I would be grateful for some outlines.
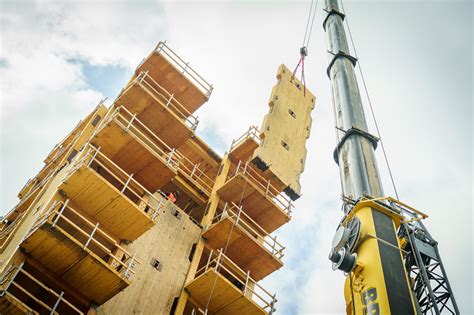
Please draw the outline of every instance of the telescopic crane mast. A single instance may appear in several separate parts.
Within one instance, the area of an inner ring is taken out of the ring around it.
[[[333,240],[333,248],[329,257],[333,264],[333,269],[343,270],[347,275],[344,293],[345,294],[347,314],[439,314],[444,311],[449,314],[459,314],[458,309],[437,249],[437,244],[419,220],[426,218],[426,215],[390,197],[385,197],[374,151],[379,139],[369,133],[355,72],[357,60],[350,52],[343,23],[345,16],[340,9],[338,0],[325,0],[325,8],[326,16],[322,26],[326,32],[329,62],[327,73],[331,81],[338,142],[334,154],[335,161],[339,165],[344,204],[344,216]],[[432,286],[433,278],[437,284]]]

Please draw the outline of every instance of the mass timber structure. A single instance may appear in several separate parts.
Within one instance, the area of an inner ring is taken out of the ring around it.
[[[307,126],[315,97],[293,77],[286,67],[280,66],[263,130],[252,127],[240,137],[233,141],[228,153],[221,157],[195,134],[199,121],[195,113],[210,97],[213,87],[164,43],[160,43],[140,64],[132,77],[110,107],[101,102],[44,158],[45,166],[19,192],[20,203],[3,217],[0,229],[0,314],[273,314],[276,310],[277,296],[261,285],[261,280],[282,267],[285,247],[271,233],[290,221],[295,195],[300,192],[298,182],[305,156],[304,142],[309,134],[298,133],[292,126]],[[270,157],[274,165],[285,165],[284,169],[264,164]],[[280,179],[279,174],[291,174],[291,180]],[[281,143],[276,144],[268,139],[280,139]]]

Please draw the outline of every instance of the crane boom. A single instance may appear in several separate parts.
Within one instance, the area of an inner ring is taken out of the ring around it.
[[[329,60],[327,72],[331,82],[338,140],[334,157],[339,166],[344,200],[352,202],[345,202],[344,210],[346,217],[336,233],[330,258],[333,262],[333,268],[342,270],[349,274],[345,287],[345,295],[348,314],[413,314],[417,313],[414,299],[405,267],[397,231],[402,221],[396,211],[390,211],[389,207],[385,208],[384,202],[375,202],[384,195],[374,150],[379,139],[369,133],[354,69],[357,59],[350,54],[343,23],[345,16],[341,11],[337,0],[326,0],[326,16],[323,25],[326,32]]]
[[[344,292],[347,314],[439,314],[443,313],[460,314],[438,250],[437,243],[420,220],[427,218],[425,214],[391,197],[384,197],[383,189],[375,155],[375,150],[379,139],[369,133],[356,76],[354,71],[357,61],[350,53],[343,23],[346,15],[340,11],[338,0],[325,0],[327,16],[322,24],[326,32],[329,62],[327,73],[331,81],[336,131],[338,143],[334,152],[334,160],[339,165],[344,204],[344,217],[335,234],[329,259],[333,262],[333,269],[343,270],[347,275]]]
[[[350,55],[343,23],[344,15],[339,11],[338,1],[326,1],[326,10],[328,14],[324,22],[327,38],[329,64],[327,72],[332,84],[332,95],[334,104],[338,137],[339,143],[335,151],[334,158],[339,165],[344,197],[356,200],[364,194],[368,194],[374,197],[383,197],[383,189],[374,152],[377,142],[377,138],[369,134],[360,94],[354,70],[356,59]]]

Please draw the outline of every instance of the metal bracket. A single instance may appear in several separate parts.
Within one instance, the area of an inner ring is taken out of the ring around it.
[[[333,55],[334,56],[328,66],[327,71],[327,75],[331,80],[330,73],[331,69],[337,59],[341,57],[346,58],[351,62],[354,67],[356,66],[358,59],[349,54],[346,53],[342,51],[337,52],[339,53],[334,54],[334,53],[329,51],[329,53]]]
[[[334,9],[331,9],[331,11],[324,9],[328,14],[327,15],[323,22],[323,27],[326,32],[326,24],[328,20],[331,15],[336,15],[340,16],[343,21],[345,18],[345,14],[342,13]]]
[[[377,146],[379,139],[373,135],[365,131],[355,127],[351,127],[353,128],[348,129],[337,145],[333,153],[333,157],[336,163],[338,164],[338,158],[339,160],[338,154],[342,146],[349,137],[353,135],[358,135],[363,137],[370,141],[372,143],[374,150],[378,147]]]

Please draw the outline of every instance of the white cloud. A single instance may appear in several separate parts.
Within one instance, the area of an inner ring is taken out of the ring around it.
[[[67,61],[71,59],[84,60],[94,65],[120,65],[132,70],[159,40],[167,39],[173,49],[214,85],[215,89],[210,101],[198,112],[201,123],[197,133],[212,131],[228,144],[251,124],[259,124],[264,115],[278,65],[283,62],[291,68],[296,64],[308,7],[308,3],[222,3],[168,2],[162,5],[151,2],[41,2],[1,3],[1,147],[2,206],[13,206],[15,193],[40,167],[40,161],[54,144],[103,97],[102,93],[86,86],[80,64]],[[361,59],[402,200],[431,214],[427,224],[437,240],[455,293],[463,313],[472,312],[472,181],[472,70],[470,36],[461,32],[472,33],[472,9],[454,10],[449,4],[383,3],[346,4]],[[321,28],[322,12],[317,17],[306,66],[307,83],[318,99],[303,180],[303,196],[297,203],[292,222],[278,231],[279,241],[286,247],[285,268],[263,280],[269,291],[276,291],[279,301],[276,308],[285,313],[340,314],[344,310],[342,273],[331,271],[327,257],[331,238],[341,216],[339,199],[340,190],[337,167],[332,160],[332,150],[335,144],[329,82],[326,76],[325,38]],[[379,149],[379,164],[384,174],[386,192],[393,195],[383,162]],[[466,57],[461,65],[454,52],[466,52]],[[413,19],[413,12],[423,12],[422,16]],[[464,17],[453,16],[446,13],[455,12]]]
[[[81,63],[77,60],[84,60],[95,66],[118,65],[131,71],[145,57],[166,31],[163,24],[165,19],[159,4],[151,2],[147,3],[67,2],[53,2],[49,1],[27,2],[2,2],[1,23],[1,103],[0,117],[2,154],[1,159],[1,197],[2,213],[8,211],[16,202],[16,194],[26,181],[42,167],[41,162],[52,147],[57,142],[104,97],[113,97],[116,95],[105,95],[91,87],[87,86]]]

